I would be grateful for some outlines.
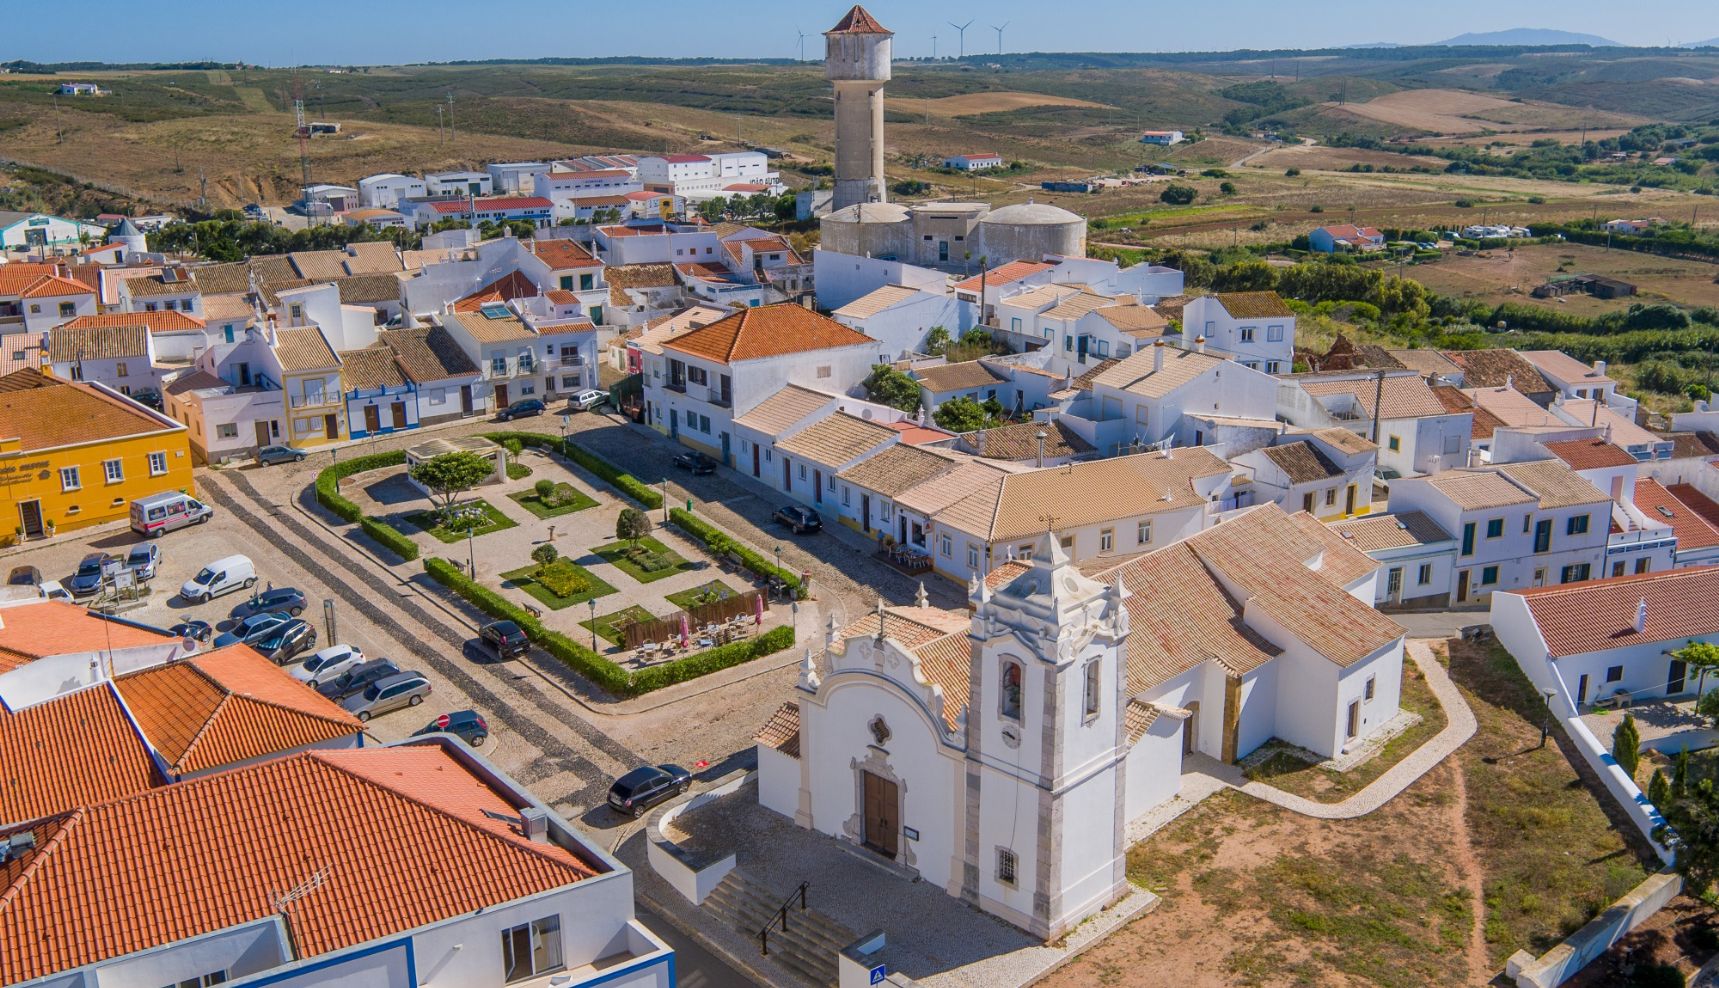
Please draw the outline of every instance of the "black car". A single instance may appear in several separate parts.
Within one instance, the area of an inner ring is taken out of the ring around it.
[[[795,503],[778,508],[773,515],[774,519],[785,524],[796,534],[812,533],[821,531],[822,525],[820,517],[810,509]]]
[[[150,389],[131,393],[128,397],[140,404],[157,411],[163,410],[163,399],[160,392]]]
[[[247,601],[245,608],[248,613],[271,612],[286,612],[289,616],[296,617],[302,614],[307,604],[305,595],[296,588],[271,588],[255,595]]]
[[[606,800],[612,808],[636,818],[641,816],[652,807],[672,797],[687,792],[691,785],[691,777],[687,769],[671,764],[638,768],[625,774],[614,782]]]
[[[479,747],[483,745],[489,734],[486,720],[475,711],[470,709],[440,715],[425,727],[416,732],[412,736],[420,736],[437,733],[446,733],[455,735],[473,747]]]
[[[278,665],[285,665],[295,656],[316,646],[317,638],[316,629],[306,621],[294,619],[272,628],[261,636],[247,643],[258,652]]]
[[[713,460],[701,453],[694,451],[690,451],[676,456],[672,462],[677,468],[690,471],[695,476],[709,475],[714,473],[716,469],[716,464]]]
[[[494,649],[499,658],[507,659],[525,655],[530,649],[529,639],[523,630],[512,620],[499,620],[483,626],[480,630],[480,640]]]
[[[500,421],[508,421],[519,418],[541,415],[546,409],[546,405],[541,399],[533,398],[516,400],[499,412],[496,418]]]
[[[199,620],[192,620],[173,625],[169,630],[171,634],[180,638],[189,638],[199,642],[207,643],[213,634],[213,627],[207,622]]]
[[[39,586],[42,581],[41,572],[34,566],[25,565],[16,567],[11,570],[6,581],[9,586]]]
[[[395,663],[386,659],[375,659],[367,661],[329,682],[319,684],[315,687],[318,693],[325,697],[338,702],[350,696],[361,693],[376,681],[401,671]]]

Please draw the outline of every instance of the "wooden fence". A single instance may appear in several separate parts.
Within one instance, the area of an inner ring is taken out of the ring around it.
[[[689,629],[694,632],[704,625],[725,623],[737,617],[751,618],[757,613],[761,591],[750,590],[648,621],[639,621],[617,627],[626,649],[636,649],[645,642],[663,642],[680,636],[683,616]]]

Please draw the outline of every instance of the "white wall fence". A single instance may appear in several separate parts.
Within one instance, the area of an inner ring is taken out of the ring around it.
[[[736,855],[732,853],[714,860],[702,861],[684,851],[665,835],[664,828],[683,812],[695,809],[735,792],[756,777],[756,772],[751,772],[721,786],[704,792],[659,814],[647,831],[647,857],[653,869],[694,906],[700,905],[735,867]]]
[[[1521,949],[1508,959],[1505,972],[1519,988],[1555,988],[1605,952],[1622,937],[1662,908],[1682,891],[1682,879],[1673,872],[1661,872],[1651,876],[1571,936],[1537,959]]]

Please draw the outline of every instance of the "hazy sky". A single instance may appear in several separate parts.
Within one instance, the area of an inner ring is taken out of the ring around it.
[[[636,55],[747,57],[795,57],[797,29],[819,33],[839,19],[849,4],[814,0],[754,0],[746,5],[680,0],[609,3],[602,0],[321,0],[180,0],[166,5],[128,0],[82,0],[71,19],[64,5],[36,0],[0,0],[0,59],[137,61],[211,59],[271,64],[379,64],[477,58]],[[1194,3],[1145,0],[952,0],[879,0],[866,6],[896,35],[897,57],[929,56],[935,33],[940,55],[956,52],[956,31],[945,22],[975,20],[966,33],[967,52],[996,51],[995,26],[1010,22],[1004,38],[1008,50],[1069,51],[1224,50],[1238,48],[1308,48],[1374,42],[1428,43],[1467,32],[1548,26],[1595,34],[1628,44],[1684,43],[1719,37],[1719,5],[1712,0],[1638,0],[1625,6],[1601,0],[1446,0],[1417,4],[1353,0],[1206,0]],[[821,51],[816,35],[805,42],[809,58]]]

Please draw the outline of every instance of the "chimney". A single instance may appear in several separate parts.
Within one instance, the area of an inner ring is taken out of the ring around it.
[[[1048,437],[1048,433],[1042,428],[1036,432],[1037,448],[1037,467],[1041,469],[1045,466],[1044,460],[1045,442]]]
[[[1155,373],[1163,371],[1166,343],[1162,340],[1158,340],[1153,345],[1153,372]]]
[[[523,809],[521,816],[523,833],[530,842],[542,844],[548,842],[548,814],[546,810],[535,806],[529,806]]]
[[[1646,623],[1648,606],[1645,598],[1641,598],[1637,607],[1633,624],[1634,630],[1638,633],[1644,632]]]
[[[1196,336],[1195,343],[1195,349],[1197,353],[1204,354],[1206,345],[1206,338],[1204,335]]]
[[[1507,375],[1504,387],[1507,390],[1513,389],[1514,385],[1514,378],[1513,374],[1507,374]]]
[[[1595,376],[1605,376],[1608,365],[1608,361],[1596,359],[1592,362],[1593,371]]]

